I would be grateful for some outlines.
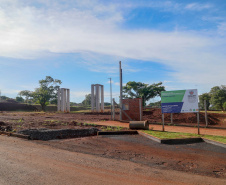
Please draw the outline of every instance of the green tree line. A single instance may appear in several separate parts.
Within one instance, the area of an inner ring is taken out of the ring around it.
[[[206,99],[206,104],[207,110],[212,109],[223,110],[221,111],[226,110],[226,86],[224,85],[220,85],[222,86],[215,86],[211,88],[210,92],[206,93],[203,93],[203,94],[199,96],[200,108],[200,109],[204,109],[204,102]]]

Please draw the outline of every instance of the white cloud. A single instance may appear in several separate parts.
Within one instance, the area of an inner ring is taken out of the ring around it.
[[[224,36],[226,36],[226,22],[221,22],[218,26],[218,31],[219,35]]]
[[[15,98],[15,94],[16,96],[20,91],[21,90],[13,89],[6,88],[2,88],[0,89],[1,95],[2,96],[6,96],[4,95],[9,96],[11,97],[9,98]]]
[[[126,58],[158,62],[171,67],[175,72],[171,75],[182,82],[211,83],[225,83],[225,71],[224,67],[226,58],[224,53],[226,44],[225,39],[222,35],[209,36],[198,32],[164,32],[148,30],[135,30],[131,31],[122,29],[120,25],[124,20],[122,11],[118,11],[118,5],[110,3],[106,5],[98,3],[98,1],[69,1],[69,5],[62,6],[55,1],[36,1],[43,4],[38,7],[28,3],[28,1],[2,1],[0,11],[0,56],[19,58],[35,58],[48,53],[83,53],[84,58],[83,65],[87,65],[89,70],[99,72],[113,72],[118,71],[118,67],[112,67],[113,60],[120,58]],[[194,10],[208,9],[211,6],[207,4],[205,5],[194,3],[186,6],[187,9]],[[112,61],[100,59],[102,55],[105,56],[116,56]],[[165,7],[180,6],[171,2],[166,2]],[[220,33],[225,32],[225,25],[222,24],[219,28]],[[140,70],[138,69],[126,69],[132,72]],[[94,55],[98,56],[96,60],[92,60]],[[95,53],[90,57],[86,54]]]
[[[200,11],[208,9],[213,8],[213,5],[209,4],[194,3],[189,3],[191,4],[187,4],[185,7],[185,9],[190,10],[196,11]]]

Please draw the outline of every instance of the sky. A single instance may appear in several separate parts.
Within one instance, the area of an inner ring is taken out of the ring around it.
[[[122,61],[123,79],[124,84],[130,81],[142,82],[149,84],[157,83],[161,81],[167,90],[198,89],[199,94],[209,92],[213,86],[226,85],[226,0],[221,0],[90,0],[0,0],[0,90],[2,95],[15,98],[21,90],[28,90],[32,91],[39,86],[39,80],[49,76],[62,81],[61,87],[71,89],[71,102],[80,103],[91,90],[91,84],[104,84],[105,102],[110,102],[110,89],[109,78],[112,78],[113,98],[119,100],[119,61]],[[160,98],[154,98],[149,102],[155,102]]]

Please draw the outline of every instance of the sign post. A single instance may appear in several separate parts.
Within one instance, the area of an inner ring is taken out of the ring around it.
[[[200,135],[200,126],[199,125],[200,121],[199,116],[199,112],[197,112],[197,116],[198,128],[198,135]]]
[[[207,111],[206,100],[204,100],[205,114],[206,127],[208,127],[208,122]]]
[[[165,131],[164,124],[164,114],[162,112],[162,131],[164,132]]]

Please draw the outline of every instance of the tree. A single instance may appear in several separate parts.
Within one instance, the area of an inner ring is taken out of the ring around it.
[[[24,100],[22,97],[17,96],[16,99],[16,101],[21,103],[25,101]]]
[[[59,80],[51,78],[53,77],[47,76],[46,77],[44,80],[40,80],[39,83],[40,87],[35,89],[35,91],[21,91],[19,94],[22,96],[32,97],[35,102],[40,104],[43,111],[45,111],[46,107],[49,103],[51,101],[57,98],[57,92],[59,88],[59,86],[62,82]]]
[[[219,109],[224,110],[223,105],[226,101],[226,86],[224,85],[220,85],[222,86],[216,86],[212,88],[211,88],[210,92],[210,96],[211,96],[210,102],[215,108]]]
[[[210,102],[211,97],[209,93],[204,93],[201,95],[199,95],[200,108],[203,109],[205,109],[204,104],[204,100],[206,100],[206,104],[207,110],[209,110]]]
[[[139,82],[131,81],[127,83],[126,86],[123,87],[124,98],[142,98],[143,104],[143,106],[145,106],[147,101],[150,99],[161,95],[161,91],[165,91],[165,87],[163,85],[162,87],[162,82],[152,84],[152,85],[147,84]]]
[[[155,107],[159,108],[160,106],[161,108],[161,101],[156,101],[158,102],[151,103],[148,105],[154,108]]]
[[[85,98],[82,102],[83,105],[86,106],[90,106],[91,104],[91,94],[87,94],[89,95],[85,95]]]
[[[25,102],[28,103],[28,102],[29,97],[32,97],[32,91],[26,90],[22,90],[24,91],[21,91],[17,94],[20,96],[24,96],[25,98]]]
[[[11,99],[9,97],[5,96],[1,96],[0,99],[2,100],[6,100]]]
[[[226,112],[226,102],[224,102],[223,107]]]

